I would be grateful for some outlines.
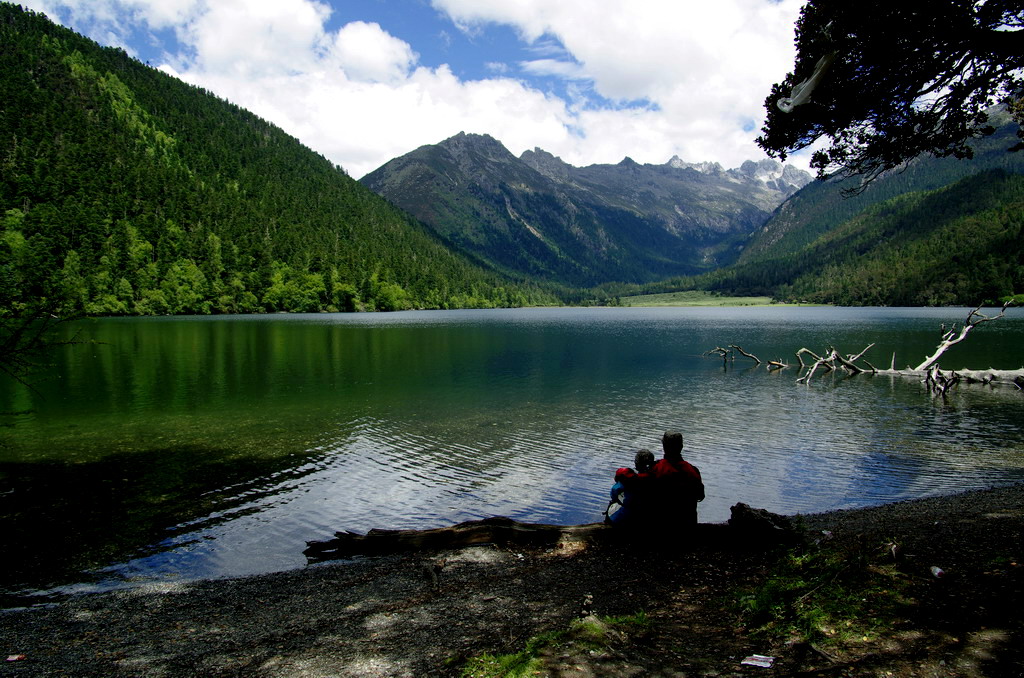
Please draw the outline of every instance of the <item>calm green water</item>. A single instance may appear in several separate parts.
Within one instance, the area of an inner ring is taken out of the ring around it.
[[[932,399],[913,381],[866,377],[816,380],[811,386],[796,385],[796,368],[777,373],[700,356],[711,347],[736,343],[763,358],[791,357],[802,345],[819,352],[830,344],[852,354],[875,342],[869,356],[877,365],[916,363],[937,344],[940,324],[963,321],[967,309],[761,308],[562,309],[91,320],[72,328],[88,343],[66,348],[36,380],[35,391],[0,383],[0,411],[21,413],[0,419],[0,511],[9,545],[0,589],[9,593],[70,585],[86,588],[123,582],[235,575],[301,567],[303,543],[345,529],[432,527],[490,515],[563,523],[600,521],[614,468],[629,464],[638,447],[657,448],[661,431],[677,427],[686,435],[686,457],[702,469],[709,496],[699,510],[703,521],[724,521],[737,501],[788,514],[859,506],[1024,480],[1024,395],[1006,390],[962,389],[945,402]],[[1024,313],[1012,310],[1007,318],[983,326],[947,355],[946,367],[1016,367],[1024,364]]]

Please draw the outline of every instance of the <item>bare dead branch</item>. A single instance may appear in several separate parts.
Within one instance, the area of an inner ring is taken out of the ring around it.
[[[760,364],[763,362],[754,355],[747,352],[739,346],[731,343],[728,347],[735,350],[742,355],[755,361],[755,363]]]
[[[1007,302],[998,314],[990,316],[980,313],[980,306],[971,310],[962,326],[941,327],[942,340],[933,355],[918,367],[899,370],[895,369],[896,355],[892,354],[889,369],[880,369],[863,357],[876,343],[871,343],[858,353],[843,355],[832,346],[828,346],[828,352],[821,356],[805,347],[796,352],[801,374],[796,381],[802,384],[809,383],[818,371],[834,371],[841,370],[852,375],[867,372],[872,374],[920,378],[932,393],[943,396],[959,383],[979,383],[987,385],[1010,384],[1024,392],[1024,368],[1017,370],[970,370],[966,369],[944,372],[938,367],[938,358],[951,346],[962,341],[975,326],[1004,317],[1006,310],[1012,303]],[[762,364],[763,362],[734,343],[728,350],[718,347],[713,351],[725,356],[732,355],[731,349]],[[788,367],[781,359],[767,362],[767,369],[771,371]],[[808,365],[803,356],[808,355],[814,362]]]
[[[805,353],[812,357],[816,361],[820,362],[822,359],[812,351],[806,348],[801,348],[796,352],[796,356],[799,361],[801,370],[806,367],[801,355]]]
[[[864,354],[871,348],[875,345],[873,341],[859,353],[855,355],[850,356],[849,355],[847,359],[851,362],[855,362],[860,359],[861,359]]]
[[[933,395],[945,397],[950,389],[960,382],[960,377],[956,372],[952,372],[945,374],[936,367],[932,367],[927,372],[925,383]]]
[[[809,383],[810,380],[819,367],[832,371],[834,369],[830,363],[835,352],[833,348],[829,355],[822,358],[818,358],[804,377],[798,379],[796,383]],[[806,351],[812,355],[814,355],[813,352]]]
[[[727,349],[722,347],[716,346],[716,347],[705,352],[702,356],[708,356],[714,354],[721,355],[723,362],[727,362],[728,360],[733,359],[731,352]]]
[[[988,316],[980,313],[981,305],[970,311],[963,325],[957,330],[956,325],[943,334],[942,340],[932,355],[927,357],[921,364],[916,367],[914,371],[926,371],[936,364],[942,355],[951,347],[963,341],[974,328],[984,323],[996,320],[1003,317],[1007,308],[1012,304],[1012,300],[1008,300],[1003,306],[998,315]]]

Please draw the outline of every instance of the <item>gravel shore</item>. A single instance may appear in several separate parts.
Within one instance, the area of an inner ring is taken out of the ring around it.
[[[579,617],[647,613],[653,628],[641,639],[623,639],[614,652],[563,658],[557,675],[608,676],[779,675],[1024,676],[1021,600],[1024,484],[988,490],[799,518],[810,535],[845,541],[898,544],[905,569],[919,577],[914,613],[901,630],[853,658],[806,657],[795,646],[763,647],[726,611],[722,601],[738,588],[752,585],[767,576],[771,559],[762,551],[725,544],[687,552],[644,551],[622,543],[566,543],[542,549],[475,546],[452,551],[408,554],[318,565],[294,571],[247,578],[149,586],[126,591],[76,596],[51,606],[0,612],[0,632],[7,661],[0,664],[0,676],[458,676],[468,656],[520,650],[531,635],[564,628]],[[739,660],[751,653],[770,654],[778,659],[771,670],[742,666]]]

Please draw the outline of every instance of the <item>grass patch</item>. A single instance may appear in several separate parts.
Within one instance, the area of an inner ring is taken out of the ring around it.
[[[637,307],[705,306],[759,306],[776,305],[770,297],[762,296],[740,297],[721,296],[705,291],[683,291],[669,293],[642,295],[624,297],[620,299],[622,306]]]
[[[651,625],[646,613],[640,612],[634,615],[619,617],[589,617],[574,621],[568,629],[540,634],[529,639],[521,652],[499,655],[485,654],[469,659],[462,673],[463,678],[519,678],[542,675],[546,657],[564,651],[569,645],[584,650],[605,650],[615,638],[645,631]]]
[[[754,589],[743,592],[736,604],[741,618],[754,634],[780,641],[796,639],[833,646],[869,641],[891,628],[912,600],[907,597],[912,580],[897,567],[892,543],[874,545],[858,544],[845,546],[825,545],[792,550],[779,560],[763,583]]]
[[[541,662],[540,651],[545,648],[560,643],[567,631],[559,631],[542,634],[531,638],[522,651],[516,653],[499,655],[485,654],[470,659],[462,673],[463,678],[518,678],[539,675]]]

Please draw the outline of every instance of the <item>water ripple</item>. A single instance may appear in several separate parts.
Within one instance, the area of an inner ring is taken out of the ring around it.
[[[659,454],[661,432],[677,428],[685,435],[685,457],[702,470],[708,495],[699,512],[704,521],[724,521],[737,501],[787,514],[867,505],[1024,479],[1024,405],[1018,395],[965,389],[944,403],[933,401],[913,381],[825,376],[806,386],[795,385],[793,371],[777,373],[701,357],[713,345],[735,343],[763,356],[789,355],[800,345],[850,344],[858,348],[878,338],[880,351],[914,355],[933,342],[935,321],[963,320],[960,310],[757,309],[748,313],[724,309],[542,309],[533,311],[241,319],[96,324],[130,334],[98,337],[114,348],[100,365],[64,359],[60,382],[68,392],[38,404],[9,398],[13,409],[36,409],[1,438],[26,469],[65,449],[68,459],[118,478],[141,448],[174,479],[206,456],[234,473],[204,479],[195,512],[168,527],[158,544],[138,544],[125,562],[100,570],[107,583],[175,577],[227,576],[301,567],[305,541],[328,538],[334,531],[434,527],[492,515],[563,524],[600,521],[613,472],[644,446]],[[977,333],[980,358],[1021,355],[1024,315],[1017,314],[996,333]],[[204,357],[210,388],[187,362],[166,373],[169,357],[186,344]],[[129,461],[114,463],[88,456],[114,451]],[[152,347],[153,355],[140,354],[117,346]],[[95,383],[109,384],[109,394],[96,394]],[[247,351],[223,351],[236,343]]]

